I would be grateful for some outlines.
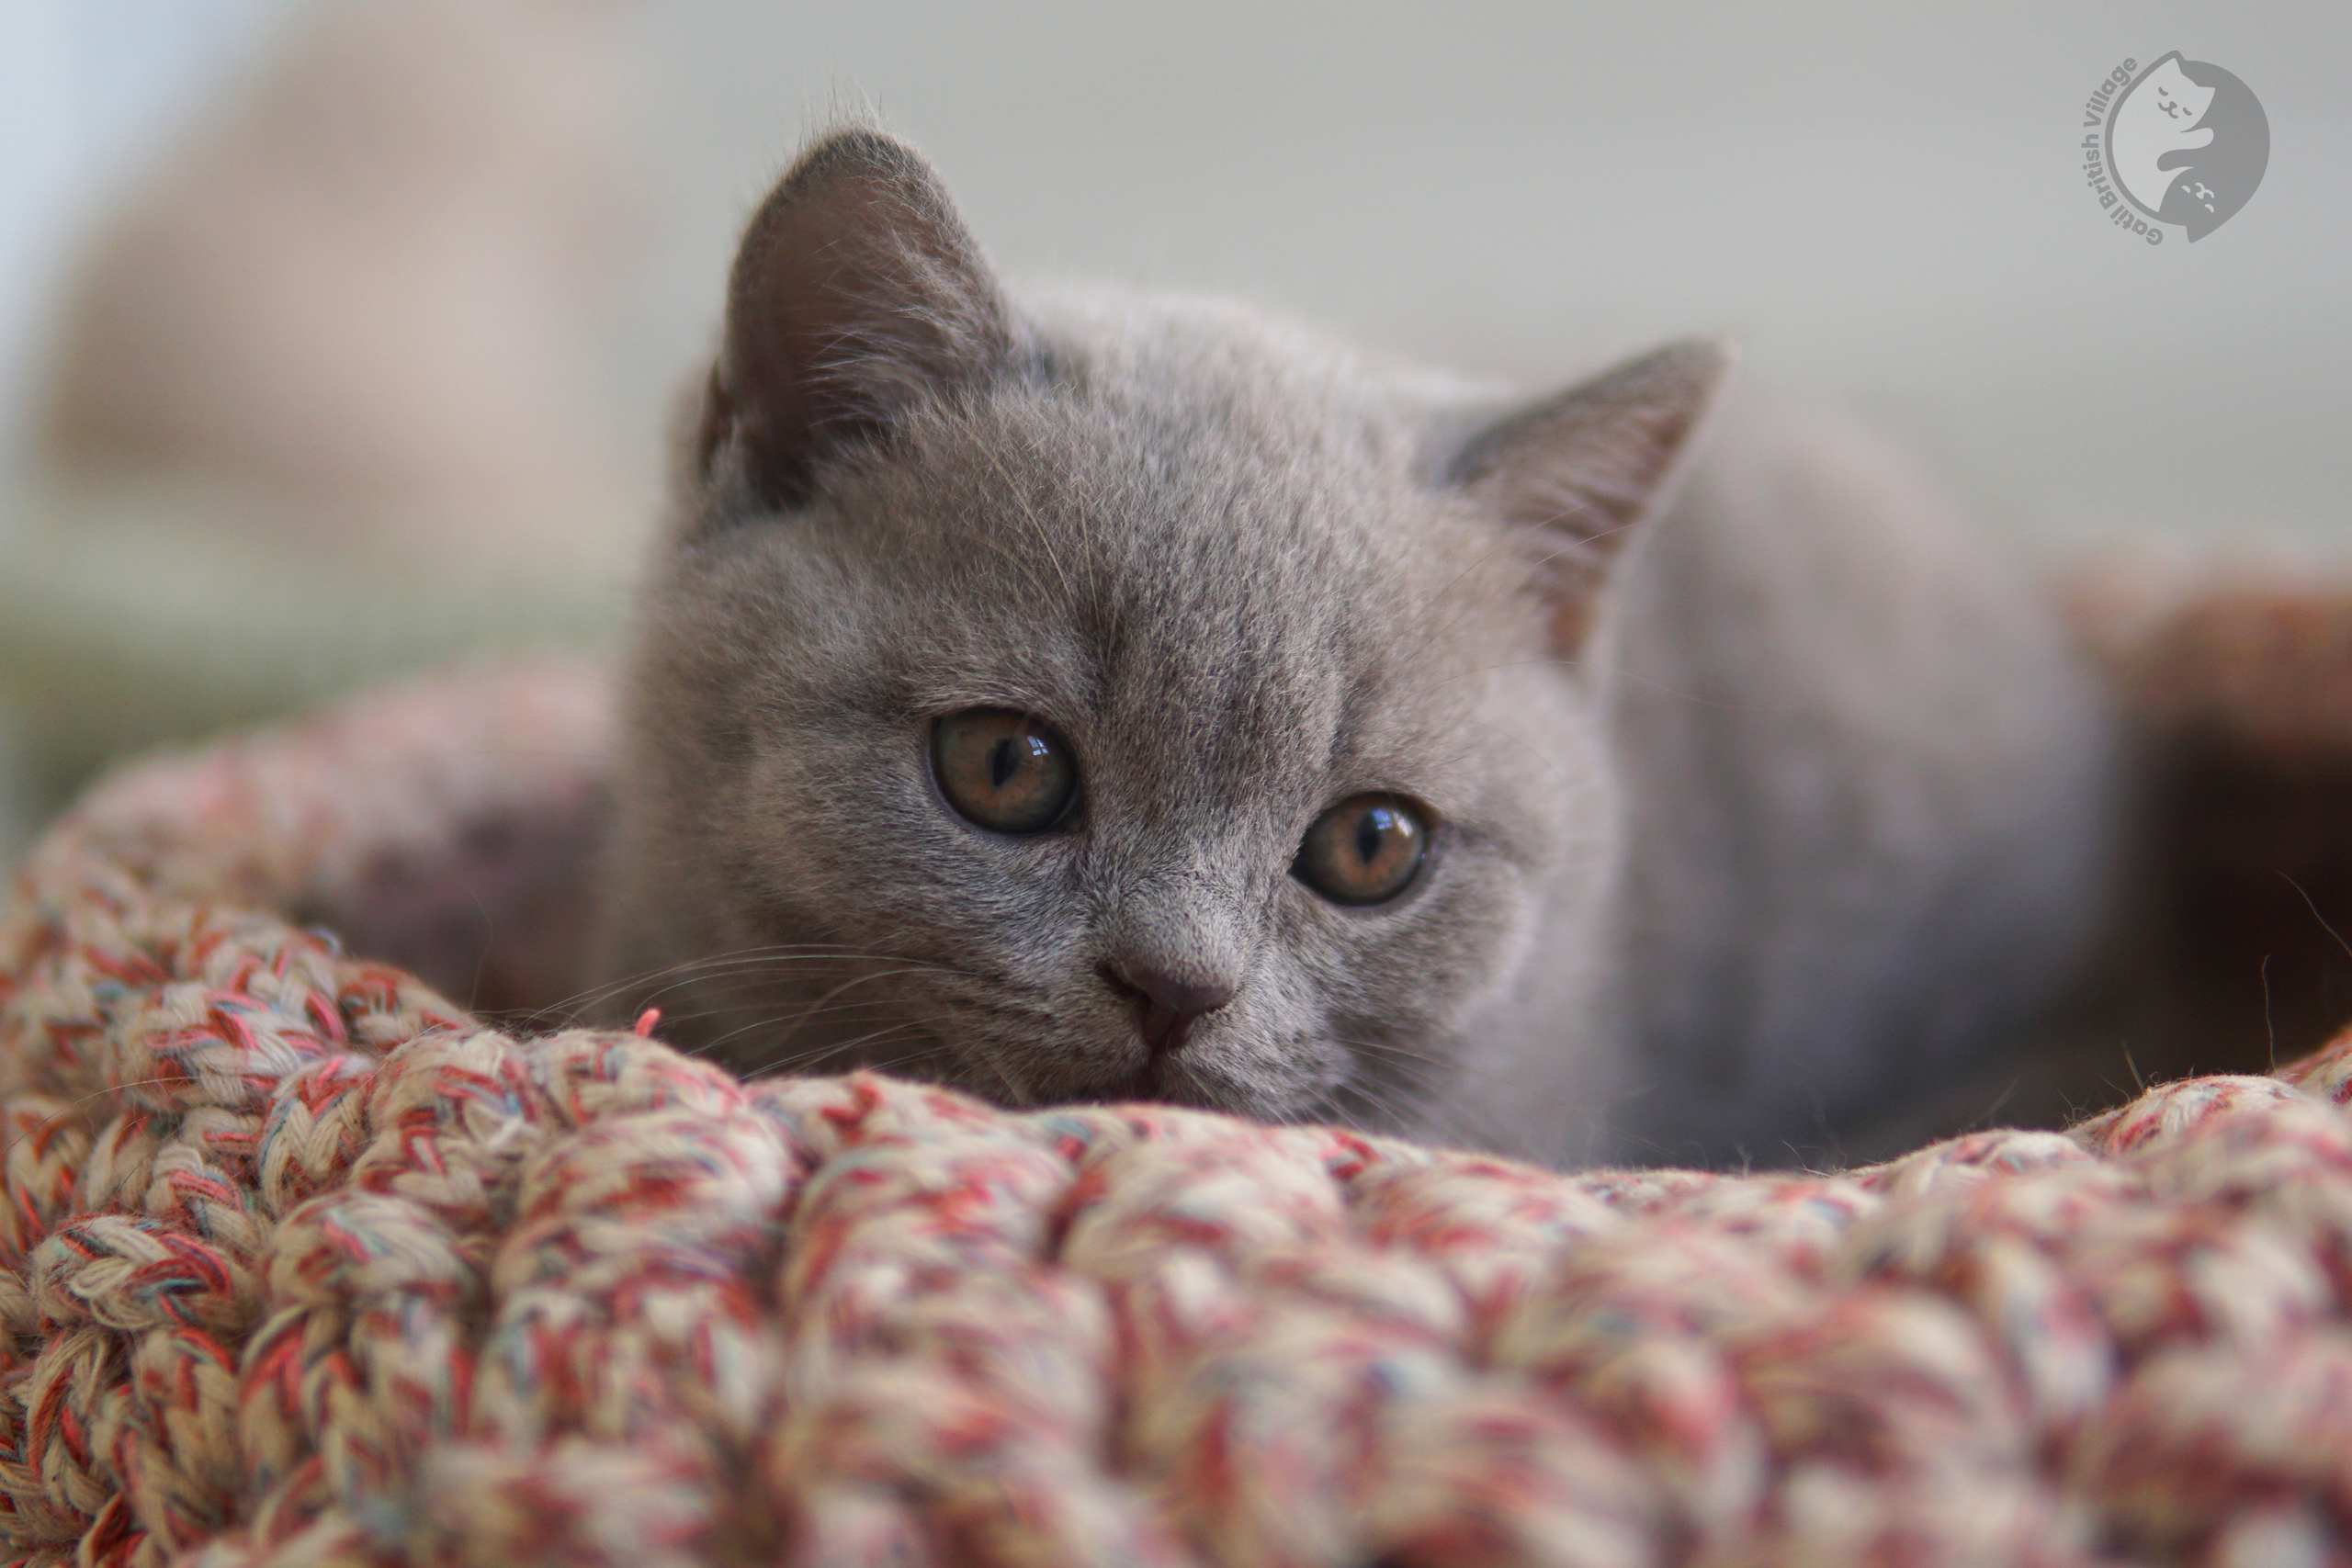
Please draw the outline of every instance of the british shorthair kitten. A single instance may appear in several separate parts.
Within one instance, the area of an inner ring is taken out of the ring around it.
[[[731,275],[723,345],[683,446],[679,497],[643,595],[628,680],[608,920],[616,1015],[662,1006],[663,1036],[749,1073],[870,1066],[946,1082],[1005,1104],[1158,1098],[1275,1121],[1335,1118],[1553,1163],[1784,1156],[1971,1069],[2047,997],[2082,950],[2100,897],[2109,739],[2101,705],[2044,606],[1872,446],[1841,428],[1718,406],[1730,359],[1716,343],[1683,341],[1534,399],[1375,360],[1253,310],[1113,289],[1013,290],[998,281],[923,161],[878,131],[849,128],[810,147],[754,216]]]

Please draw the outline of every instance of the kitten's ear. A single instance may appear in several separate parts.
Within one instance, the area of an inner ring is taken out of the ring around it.
[[[734,462],[762,504],[786,509],[808,500],[820,462],[844,448],[881,439],[894,420],[917,404],[975,382],[1002,362],[1010,343],[1008,315],[995,280],[930,167],[910,148],[876,131],[860,128],[833,132],[804,152],[751,221],[731,274],[723,344],[706,398],[694,455],[704,478]]]
[[[1671,344],[1491,424],[1456,452],[1450,466],[1449,479],[1516,526],[1537,531],[1540,586],[1555,606],[1554,643],[1564,654],[1576,652],[1589,629],[1612,559],[1644,522],[1663,505],[1682,472],[1695,435],[1720,393],[1736,355],[1720,340],[1690,339]]]

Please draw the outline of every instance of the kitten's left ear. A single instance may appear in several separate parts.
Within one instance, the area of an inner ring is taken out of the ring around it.
[[[1720,339],[1677,341],[1492,424],[1455,453],[1446,471],[1449,479],[1513,525],[1537,533],[1538,586],[1555,606],[1554,644],[1562,653],[1575,653],[1589,629],[1612,559],[1644,522],[1665,505],[1736,360],[1735,350]]]

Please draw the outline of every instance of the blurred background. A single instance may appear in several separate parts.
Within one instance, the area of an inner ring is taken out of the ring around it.
[[[2052,563],[2125,552],[2352,562],[2352,6],[1995,0],[1965,8],[1847,4],[1338,5],[1197,0],[1183,8],[596,0],[0,0],[0,863],[107,757],[302,705],[355,682],[492,648],[610,643],[659,494],[665,406],[709,344],[735,229],[808,129],[842,108],[873,111],[929,151],[1007,271],[1098,275],[1239,293],[1411,354],[1544,385],[1665,336],[1712,329],[1744,338],[1757,378],[1861,408],[1907,437],[1994,530]],[[2273,150],[2260,193],[2212,236],[2151,247],[2109,224],[2080,175],[2082,103],[2114,66],[2177,51],[2238,73],[2267,109]]]

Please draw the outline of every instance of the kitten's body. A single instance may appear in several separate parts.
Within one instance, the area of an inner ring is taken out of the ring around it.
[[[1955,1066],[2049,988],[2079,942],[2096,889],[2104,728],[2041,609],[1852,437],[1735,419],[1660,514],[1724,366],[1704,344],[1675,347],[1558,399],[1520,408],[1446,378],[1383,367],[1249,311],[1105,292],[1006,299],[912,155],[856,131],[813,151],[753,222],[673,529],[645,597],[626,725],[612,920],[619,1010],[662,1005],[665,1034],[749,1069],[876,1062],[1013,1101],[1163,1096],[1273,1118],[1344,1114],[1550,1160],[1722,1157],[1849,1122]],[[993,709],[1037,716],[1076,758],[1079,802],[1052,830],[1009,837],[959,818],[924,750],[941,718]],[[1317,814],[1371,792],[1418,804],[1430,852],[1405,893],[1363,908],[1320,897],[1293,863]],[[1137,1007],[1163,983],[1210,1001],[1165,1050]]]
[[[1934,1110],[1939,1091],[2021,1043],[2081,961],[2106,899],[2113,821],[2109,714],[2050,613],[2011,561],[1962,527],[1895,455],[1860,429],[1816,417],[1735,406],[1711,437],[1679,500],[1651,525],[1619,589],[1613,744],[1625,810],[1624,880],[1611,948],[1629,998],[1622,1100],[1590,1154],[1680,1161],[1766,1160],[1834,1148],[1882,1121],[1915,1129],[1987,1111],[1989,1102]],[[1535,1019],[1513,1035],[1541,1054]]]

